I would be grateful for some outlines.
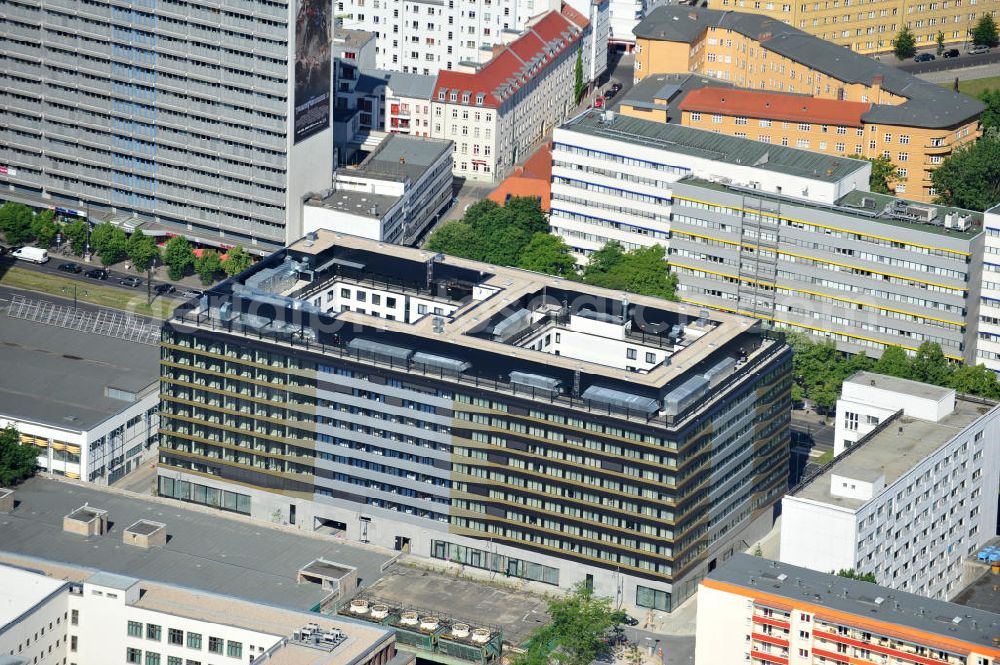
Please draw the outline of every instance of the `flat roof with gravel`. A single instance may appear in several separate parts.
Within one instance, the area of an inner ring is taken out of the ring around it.
[[[359,585],[370,585],[382,575],[380,568],[395,553],[257,522],[220,511],[212,512],[190,509],[181,503],[35,477],[18,488],[19,507],[11,513],[0,515],[1,550],[56,562],[68,563],[151,581],[183,586],[257,602],[297,609],[310,609],[330,593],[314,583],[297,583],[298,570],[318,558],[358,568]],[[62,518],[86,503],[107,509],[111,527],[107,535],[85,538],[62,532]],[[122,547],[120,531],[142,519],[167,523],[170,537],[165,546],[149,550]]]

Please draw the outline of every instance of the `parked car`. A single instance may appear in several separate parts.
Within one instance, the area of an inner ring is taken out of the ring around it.
[[[170,284],[159,284],[155,286],[153,290],[156,295],[167,295],[172,294],[176,292],[176,288]]]
[[[605,97],[601,96],[599,96],[595,99],[594,104],[593,103],[594,108],[600,109],[604,107]]]
[[[41,248],[31,247],[22,247],[12,252],[12,256],[17,259],[40,264],[46,263],[49,259],[47,250]]]
[[[82,272],[82,267],[78,264],[70,262],[59,264],[57,270],[73,274],[78,274]]]
[[[990,51],[990,47],[986,45],[977,44],[972,46],[967,49],[967,53],[970,55],[975,55],[989,53]]]
[[[639,624],[639,620],[631,616],[632,615],[625,614],[622,622],[629,626],[635,626]]]
[[[201,296],[205,293],[203,291],[196,289],[186,289],[179,294],[185,298],[196,298]]]
[[[927,62],[935,60],[935,56],[930,53],[921,53],[914,57],[914,62]]]
[[[955,58],[960,56],[960,51],[956,48],[952,48],[947,50],[943,54],[943,58]]]
[[[120,285],[132,288],[136,288],[142,284],[142,279],[138,277],[134,276],[126,276],[118,280]]]
[[[609,90],[605,92],[604,96],[605,100],[609,99],[615,96],[617,92],[613,89],[609,89]]]
[[[89,270],[84,273],[85,277],[92,279],[99,280],[107,280],[109,276],[108,271],[102,268],[96,268]]]

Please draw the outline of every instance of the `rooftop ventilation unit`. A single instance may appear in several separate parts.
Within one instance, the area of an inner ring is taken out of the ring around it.
[[[459,359],[422,352],[417,352],[412,356],[412,360],[415,364],[437,369],[441,369],[456,373],[462,373],[470,369],[472,365],[469,362]]]
[[[555,378],[542,375],[516,371],[512,371],[509,376],[510,382],[516,386],[525,387],[534,390],[539,390],[551,393],[556,393],[561,392],[561,381]]]
[[[413,350],[405,347],[387,344],[364,338],[354,338],[346,345],[351,349],[366,354],[388,358],[392,360],[405,362],[414,354]]]
[[[525,328],[529,326],[530,322],[530,311],[524,308],[522,308],[511,314],[495,325],[492,331],[493,336],[495,340],[503,341],[512,337]]]
[[[708,388],[710,383],[709,379],[704,376],[696,376],[690,378],[664,397],[664,411],[667,416],[677,416],[694,404],[704,395]]]
[[[582,394],[583,399],[597,406],[604,406],[614,410],[641,413],[651,415],[659,409],[659,403],[655,399],[599,386],[590,386]]]

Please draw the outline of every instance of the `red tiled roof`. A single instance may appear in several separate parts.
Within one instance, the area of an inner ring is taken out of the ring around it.
[[[551,144],[547,144],[538,149],[534,155],[521,167],[517,167],[514,172],[501,183],[488,197],[492,200],[502,205],[506,202],[507,198],[517,196],[540,198],[542,209],[547,212],[550,208],[550,184],[552,167]]]
[[[483,107],[497,108],[538,71],[546,66],[558,55],[580,39],[582,30],[559,12],[553,10],[541,18],[514,42],[498,51],[496,55],[477,72],[473,73],[445,70],[439,71],[433,99],[440,100],[442,91],[449,102],[452,90],[458,93],[457,103],[462,103],[463,94],[469,92],[468,106],[478,106],[476,99],[478,94],[484,94]],[[501,88],[509,82],[511,86],[505,95]],[[530,63],[537,58],[533,71]]]
[[[561,6],[561,12],[563,16],[582,30],[586,28],[590,23],[587,17],[575,9],[570,5],[564,2]]]
[[[861,116],[871,108],[871,103],[854,102],[815,98],[802,95],[715,87],[706,87],[690,91],[677,107],[681,110],[765,119],[858,127],[862,126]]]

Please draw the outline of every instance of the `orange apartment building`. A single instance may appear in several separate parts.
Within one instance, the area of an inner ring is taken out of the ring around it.
[[[865,54],[891,51],[893,38],[904,25],[910,28],[916,39],[918,47],[935,46],[938,33],[943,33],[946,45],[959,45],[970,41],[969,33],[980,17],[987,13],[995,16],[1000,4],[1000,0],[831,0],[803,2],[756,0],[707,0],[711,9],[744,11],[775,19],[820,38]]]
[[[695,665],[715,665],[743,663],[750,665],[996,665],[1000,660],[1000,614],[921,596],[881,586],[739,553],[708,574],[700,584],[698,594]]]
[[[980,101],[931,83],[768,18],[753,14],[677,6],[659,7],[636,27],[635,81],[655,73],[694,74],[711,83],[702,86],[682,85],[638,87],[618,106],[623,114],[648,119],[668,118],[673,122],[726,134],[841,156],[889,157],[901,177],[895,192],[917,201],[930,201],[936,196],[929,174],[956,148],[980,136],[979,119],[984,107]]]

